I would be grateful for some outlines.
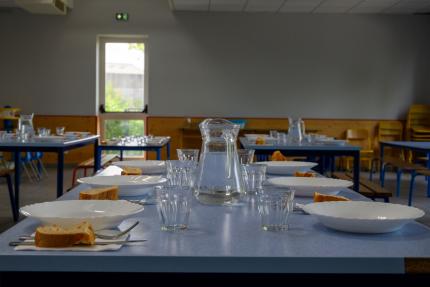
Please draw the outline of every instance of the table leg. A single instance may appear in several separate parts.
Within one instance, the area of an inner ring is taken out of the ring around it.
[[[61,150],[57,152],[58,159],[57,160],[57,198],[63,195],[63,185],[64,167],[64,150]]]
[[[15,153],[14,151],[14,165],[15,171],[14,178],[15,200],[14,220],[17,221],[19,217],[19,210],[20,204],[19,200],[20,186],[20,176],[21,168],[20,151],[16,151]]]
[[[161,148],[157,148],[156,151],[156,158],[157,160],[161,160]]]
[[[123,161],[123,150],[120,150],[120,161]]]
[[[94,174],[100,169],[101,159],[101,154],[102,152],[100,147],[99,146],[98,141],[97,139],[94,143]]]
[[[170,160],[170,143],[169,141],[166,145],[166,147],[167,159]]]
[[[353,162],[353,189],[357,192],[359,192],[359,188],[360,172],[360,151],[356,151],[355,153],[354,151]]]
[[[428,176],[426,177],[427,181],[427,197],[430,197],[430,176]],[[427,155],[427,169],[430,169],[430,152],[428,152]]]
[[[385,145],[382,143],[380,143],[380,164],[379,168],[380,180],[381,184],[383,180],[383,169],[382,169],[384,162],[384,149]]]

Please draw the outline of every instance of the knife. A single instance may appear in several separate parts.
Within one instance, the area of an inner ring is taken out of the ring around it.
[[[145,242],[148,240],[120,240],[118,241],[112,241],[100,242],[96,242],[95,245],[102,245],[119,244],[123,244],[134,243]],[[10,243],[9,241],[9,246],[35,246],[35,242],[33,241],[11,241]],[[71,247],[80,246],[78,247],[92,246],[90,245],[75,245],[73,246],[69,246]]]

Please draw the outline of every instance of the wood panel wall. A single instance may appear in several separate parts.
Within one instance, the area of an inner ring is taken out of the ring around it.
[[[197,128],[198,123],[202,121],[205,117],[148,117],[147,125],[147,133],[159,136],[168,135],[172,137],[171,146],[171,152],[172,158],[176,158],[176,148],[201,148],[201,138],[200,133]],[[345,138],[345,133],[347,129],[364,129],[368,130],[373,142],[375,143],[375,149],[377,149],[377,139],[376,141],[379,121],[400,122],[396,120],[368,120],[346,119],[304,119],[307,131],[323,134],[340,139]],[[244,118],[247,120],[246,127],[247,130],[269,130],[273,129],[278,130],[288,130],[288,118]]]

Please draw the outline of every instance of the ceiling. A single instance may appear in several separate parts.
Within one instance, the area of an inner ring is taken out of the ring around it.
[[[219,11],[238,12],[261,12],[284,13],[331,13],[344,14],[348,13],[353,14],[405,14],[426,13],[430,12],[430,0],[169,0],[172,10],[181,11],[206,11],[215,12]]]

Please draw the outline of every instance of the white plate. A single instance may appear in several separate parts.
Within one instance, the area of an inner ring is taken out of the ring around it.
[[[265,134],[246,134],[244,135],[247,139],[247,140],[255,142],[257,138],[264,138],[265,141],[274,141],[277,139],[269,136],[271,135]]]
[[[164,161],[152,160],[133,160],[131,161],[120,161],[112,163],[114,165],[120,167],[134,167],[142,169],[142,173],[145,174],[162,174],[166,173],[166,168],[165,163]]]
[[[316,192],[327,194],[337,194],[341,190],[349,187],[354,184],[350,181],[330,178],[318,177],[275,177],[273,178],[269,178],[268,182],[276,186],[289,187],[295,190],[295,196],[311,197]]]
[[[305,172],[318,165],[318,163],[311,162],[291,161],[266,161],[264,162],[256,162],[256,164],[263,164],[267,166],[266,172],[270,174],[288,175],[292,175],[296,172]]]
[[[57,224],[63,226],[68,226],[85,221],[90,222],[95,230],[107,228],[112,228],[117,226],[125,219],[130,216],[142,211],[145,208],[141,205],[122,200],[113,201],[109,200],[65,200],[63,201],[56,201],[39,203],[25,206],[20,209],[20,213],[28,217],[34,218],[38,220],[43,224]]]
[[[137,176],[133,175],[125,176],[117,175],[112,176],[100,176],[86,177],[78,179],[78,182],[90,185],[92,187],[98,187],[119,186],[119,196],[134,196],[146,194],[152,192],[154,186],[159,185],[164,185],[167,179],[161,176],[157,176],[141,175]]]
[[[397,230],[407,223],[421,217],[425,214],[422,210],[416,208],[403,205],[377,202],[351,201],[346,202],[324,202],[307,204],[303,207],[305,211],[317,217],[322,224],[330,228],[342,231],[358,233],[383,233],[392,232]]]
[[[342,146],[346,145],[346,140],[327,139],[323,139],[325,140],[317,140],[317,142],[321,144],[328,145]]]

